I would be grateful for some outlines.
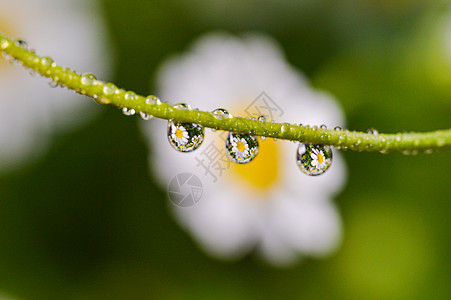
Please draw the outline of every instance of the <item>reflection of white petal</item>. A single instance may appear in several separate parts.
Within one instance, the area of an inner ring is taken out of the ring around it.
[[[317,167],[319,163],[318,162],[317,160],[312,160],[311,163],[312,166]]]
[[[164,185],[174,176],[184,171],[192,172],[203,181],[205,195],[195,206],[185,209],[171,206],[179,222],[198,242],[203,248],[213,255],[226,258],[240,257],[255,246],[264,258],[274,264],[282,265],[291,263],[303,255],[325,255],[335,248],[340,238],[340,223],[338,215],[329,198],[343,187],[345,176],[344,164],[339,154],[328,172],[315,178],[303,175],[293,158],[297,145],[283,141],[278,141],[281,176],[269,192],[258,193],[242,183],[242,178],[236,178],[227,173],[215,183],[207,172],[197,162],[203,150],[198,150],[183,157],[173,151],[167,151],[159,132],[160,122],[153,122],[142,129],[152,138],[153,153],[151,164]],[[239,39],[226,35],[208,35],[200,40],[187,56],[172,59],[164,65],[158,77],[163,98],[172,101],[182,98],[189,98],[192,105],[208,110],[226,106],[231,108],[241,100],[248,98],[250,102],[263,91],[285,110],[281,119],[288,122],[315,125],[325,124],[330,127],[338,125],[343,126],[343,116],[337,105],[329,96],[312,91],[304,77],[286,63],[281,52],[271,39],[255,36]],[[239,157],[250,152],[246,141],[230,137],[232,151]],[[218,136],[206,135],[204,143],[205,147]],[[242,152],[237,150],[238,141],[244,142],[247,148]]]
[[[0,157],[2,171],[12,167],[44,150],[48,145],[51,133],[62,130],[82,122],[91,117],[96,110],[96,105],[89,103],[84,96],[76,96],[66,90],[58,88],[52,89],[48,86],[45,79],[32,77],[23,68],[15,66],[6,66],[2,63],[0,71],[0,101],[1,105],[0,114]],[[34,1],[16,0],[14,1],[0,1],[0,20],[12,23],[8,25],[17,38],[26,38],[31,47],[37,49],[38,54],[51,56],[58,64],[69,66],[80,72],[92,72],[105,77],[105,68],[109,63],[109,56],[106,52],[105,41],[105,34],[97,6],[93,1],[80,1],[38,0]],[[7,13],[6,19],[2,16]]]

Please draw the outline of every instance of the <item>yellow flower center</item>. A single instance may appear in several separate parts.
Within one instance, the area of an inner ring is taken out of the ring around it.
[[[233,178],[244,185],[254,193],[262,194],[266,192],[278,184],[280,179],[281,169],[280,159],[281,147],[280,143],[284,141],[275,141],[269,138],[263,141],[259,137],[259,151],[256,157],[251,162],[244,164],[231,163],[230,172],[226,172]],[[245,116],[247,114],[242,110],[237,110],[239,113],[237,115]],[[240,152],[244,147],[240,149],[240,142],[238,142],[237,147]],[[243,103],[250,103],[251,101],[240,102]],[[224,145],[223,139],[220,144]]]
[[[318,153],[317,155],[317,159],[318,163],[322,164],[324,160],[324,157],[320,154],[322,153]]]
[[[176,137],[180,139],[181,138],[183,137],[183,132],[179,129],[177,129],[175,133]]]
[[[237,147],[238,151],[243,152],[245,149],[245,145],[242,141],[238,141],[237,143]]]

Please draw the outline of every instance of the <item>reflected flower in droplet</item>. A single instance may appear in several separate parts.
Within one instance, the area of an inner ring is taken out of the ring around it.
[[[225,143],[226,153],[229,159],[235,163],[244,164],[251,162],[256,156],[258,154],[259,146],[257,138],[249,135],[240,134],[236,133],[228,133]]]
[[[168,121],[167,136],[170,145],[176,150],[180,152],[191,152],[199,148],[202,143],[204,139],[204,128],[198,124],[175,121]]]
[[[177,126],[173,123],[171,124],[172,130],[172,132],[171,137],[178,143],[182,145],[185,145],[188,141],[189,135],[185,128],[182,126]]]
[[[65,131],[92,118],[97,111],[95,106],[82,96],[73,94],[61,88],[50,89],[56,83],[43,78],[32,77],[23,67],[10,65],[4,59],[0,59],[0,145],[0,172],[10,170],[43,153],[49,146],[52,134]],[[0,31],[14,39],[24,38],[27,42],[17,42],[22,46],[36,49],[39,55],[52,57],[42,59],[41,64],[50,66],[54,59],[58,64],[69,66],[81,72],[92,72],[107,79],[110,62],[105,31],[97,2],[85,0],[81,1],[57,0],[17,0],[13,1],[0,1]]]

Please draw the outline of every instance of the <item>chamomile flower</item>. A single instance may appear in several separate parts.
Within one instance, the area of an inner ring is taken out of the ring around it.
[[[319,150],[314,148],[312,149],[311,158],[312,158],[311,165],[316,168],[321,170],[325,168],[326,164],[325,164],[326,162],[324,154],[322,150]]]
[[[187,131],[186,130],[183,126],[176,126],[173,124],[171,124],[172,128],[172,137],[174,140],[176,142],[181,145],[185,145],[188,141],[189,136]]]
[[[245,158],[249,153],[249,147],[247,141],[243,138],[231,137],[232,149],[232,150],[238,158]]]

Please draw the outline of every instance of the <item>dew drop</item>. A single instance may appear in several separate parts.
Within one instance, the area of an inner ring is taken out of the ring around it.
[[[440,147],[444,146],[446,144],[446,140],[443,138],[439,138],[437,141],[437,146]]]
[[[266,137],[264,136],[260,136],[260,138],[262,141],[266,140]]]
[[[255,158],[259,151],[259,145],[258,140],[256,137],[249,135],[229,132],[225,141],[225,145],[226,153],[229,159],[235,163],[243,164],[247,163],[251,161]]]
[[[59,83],[58,85],[58,82],[50,78],[48,80],[48,84],[51,88],[55,88],[58,87]]]
[[[122,108],[122,113],[127,116],[131,116],[135,114],[135,110],[131,108],[125,107]]]
[[[404,155],[410,155],[411,153],[411,151],[409,150],[403,150],[401,153]]]
[[[258,117],[258,121],[264,122],[268,121],[267,120],[266,116],[262,115]]]
[[[316,145],[308,144],[304,143],[300,143],[297,150],[296,157],[297,163],[301,171],[305,174],[311,176],[316,176],[322,174],[328,170],[332,162],[332,150],[330,146]]]
[[[367,131],[367,133],[373,135],[377,136],[379,133],[377,129],[373,128],[369,128]]]
[[[20,66],[24,64],[19,60],[15,58],[11,57],[10,62],[11,63],[16,66]]]
[[[204,127],[198,124],[192,123],[183,122],[175,121],[170,120],[168,123],[167,134],[170,145],[176,150],[182,152],[191,152],[197,149],[202,143],[204,139]]]
[[[232,118],[232,116],[227,110],[222,108],[219,108],[214,110],[213,109],[212,114],[213,114],[215,118],[220,119],[225,119]]]
[[[109,96],[114,95],[117,89],[116,85],[112,84],[113,83],[110,83],[106,84],[103,88],[103,93],[107,96]]]
[[[143,112],[140,112],[140,115],[143,120],[149,120],[154,117],[151,115],[151,114]]]
[[[28,50],[29,49],[29,45],[28,44],[25,40],[18,39],[14,42],[15,46],[16,46],[21,48],[25,50]]]
[[[8,40],[3,39],[0,44],[0,49],[4,50],[4,49],[8,48],[11,44]]]
[[[281,133],[283,134],[289,131],[290,127],[290,124],[288,123],[283,123],[281,127]]]
[[[136,94],[134,92],[128,91],[130,92],[126,92],[124,96],[125,100],[132,101],[130,100],[135,100],[136,98]]]
[[[161,104],[161,100],[157,97],[153,95],[151,95],[147,97],[145,101],[147,103],[145,104],[151,105],[156,104],[154,105],[159,105]]]
[[[320,127],[320,129],[327,129],[327,126],[324,124],[323,123]]]
[[[93,74],[89,73],[84,73],[81,78],[81,80],[80,80],[82,85],[87,85],[85,86],[91,85],[95,82],[93,81],[97,79],[96,78]]]
[[[316,131],[318,128],[318,126],[314,125],[312,128],[313,131]]]
[[[174,104],[174,108],[176,108],[182,110],[190,110],[192,109],[190,105],[185,103],[179,103],[175,105]]]
[[[343,129],[339,126],[335,126],[334,129],[335,131],[339,131]]]
[[[52,65],[54,62],[52,58],[48,57],[43,57],[41,60],[41,65],[45,67],[49,67],[52,66]]]

